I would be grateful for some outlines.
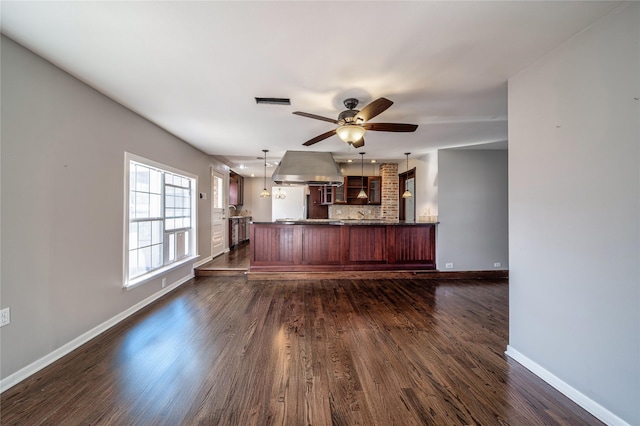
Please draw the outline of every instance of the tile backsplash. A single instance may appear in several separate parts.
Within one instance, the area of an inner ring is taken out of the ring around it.
[[[359,205],[338,205],[334,204],[329,206],[329,219],[381,219],[381,206]]]

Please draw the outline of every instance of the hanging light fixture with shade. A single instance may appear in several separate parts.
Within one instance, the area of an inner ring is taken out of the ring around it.
[[[283,191],[279,186],[276,191],[274,193],[274,198],[277,199],[285,199],[286,197],[286,193],[287,192]]]
[[[364,152],[360,152],[361,158],[361,189],[357,196],[358,199],[367,199],[368,197],[364,189],[364,179],[363,166]]]
[[[406,180],[405,182],[405,190],[403,194],[402,193],[402,198],[406,199],[407,198],[412,198],[412,195],[408,188],[406,186]],[[410,170],[409,169],[408,156],[411,154],[409,153],[404,153],[406,156],[406,171]]]
[[[261,193],[260,192],[260,197],[264,198],[269,197],[271,196],[266,186],[266,167],[267,169],[266,160],[266,155],[268,151],[263,149],[264,155],[264,187]]]
[[[361,126],[357,124],[353,124],[349,123],[341,126],[336,129],[337,134],[344,143],[352,144],[362,139],[365,132],[365,129]]]

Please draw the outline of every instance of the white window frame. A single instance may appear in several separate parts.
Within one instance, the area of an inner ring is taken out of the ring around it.
[[[123,275],[123,287],[129,289],[150,281],[188,262],[198,258],[197,249],[197,198],[198,176],[125,151],[124,184],[124,224]],[[166,211],[165,206],[166,195],[165,190],[168,185],[163,177],[161,185],[161,217],[156,219],[163,221],[162,232],[162,248],[163,264],[140,275],[129,277],[130,225],[138,221],[130,216],[130,199],[131,165],[136,163],[163,173],[177,175],[190,180],[190,226],[166,231],[164,225]],[[168,261],[169,248],[168,243],[170,236],[173,235],[173,241],[186,232],[188,237],[188,244],[186,256]]]

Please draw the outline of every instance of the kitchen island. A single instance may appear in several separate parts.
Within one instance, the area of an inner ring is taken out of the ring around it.
[[[436,223],[409,223],[378,220],[353,220],[308,219],[271,222],[251,222],[251,237],[250,272],[301,272],[358,271],[427,270],[436,270],[435,247]]]

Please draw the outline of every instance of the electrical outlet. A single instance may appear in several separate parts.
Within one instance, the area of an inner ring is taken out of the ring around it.
[[[495,262],[494,265],[494,267],[501,267],[501,263],[499,262]]]
[[[10,308],[5,308],[0,311],[0,327],[10,324]]]
[[[163,289],[166,285],[166,277],[162,278],[162,287]]]
[[[445,266],[446,269],[452,269],[454,266],[454,264],[452,263],[446,263]]]

